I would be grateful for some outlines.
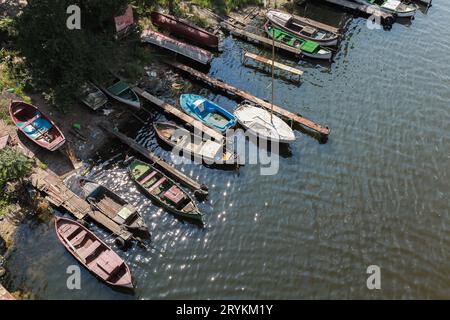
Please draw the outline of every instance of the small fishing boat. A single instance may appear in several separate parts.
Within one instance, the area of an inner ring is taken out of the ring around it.
[[[192,94],[185,94],[180,96],[180,104],[183,110],[205,124],[221,132],[224,132],[228,129],[236,124],[236,120],[235,116],[223,108],[201,96],[196,95]]]
[[[233,165],[238,163],[238,157],[236,153],[225,148],[223,144],[207,139],[201,137],[192,133],[187,130],[172,123],[164,122],[154,122],[153,125],[156,133],[159,138],[167,144],[179,152],[182,151],[182,155],[188,158],[192,158],[192,156],[208,164],[221,165]]]
[[[288,124],[278,117],[261,108],[256,107],[247,103],[243,103],[238,107],[234,113],[239,123],[252,134],[258,137],[258,138],[282,143],[289,143],[295,141],[295,134]]]
[[[407,4],[399,0],[354,0],[360,4],[373,5],[379,7],[382,11],[393,14],[400,18],[412,18],[415,14],[419,8],[416,4],[411,3]]]
[[[129,231],[136,234],[150,234],[144,220],[135,207],[130,204],[112,191],[105,187],[87,179],[80,180],[80,184],[83,190],[86,201],[93,207],[118,224],[125,227]]]
[[[41,147],[50,151],[55,151],[62,147],[66,140],[62,132],[55,124],[55,123],[46,116],[36,107],[28,103],[17,101],[12,101],[9,108],[10,115],[13,122],[19,130],[23,132],[27,137]]]
[[[141,109],[141,103],[139,98],[137,94],[131,89],[129,84],[117,77],[114,77],[110,83],[100,87],[107,95],[119,102],[129,106],[135,109]]]
[[[212,53],[208,51],[192,45],[176,40],[161,33],[154,31],[150,29],[143,30],[141,37],[141,41],[144,43],[149,43],[160,47],[173,52],[184,56],[190,59],[205,65],[209,65],[213,58]]]
[[[318,28],[307,23],[307,19],[295,16],[288,13],[277,10],[269,10],[266,15],[267,19],[275,26],[285,31],[301,38],[305,40],[313,41],[318,43],[323,46],[336,46],[338,43],[340,35],[323,29]]]
[[[166,14],[161,13],[156,11],[152,11],[151,16],[152,22],[159,27],[169,30],[172,33],[176,35],[184,38],[194,42],[202,46],[205,46],[210,48],[217,49],[219,45],[219,38],[215,35],[210,32],[191,23],[185,20]]]
[[[138,184],[142,191],[160,206],[166,210],[182,218],[202,222],[202,215],[199,210],[192,197],[186,192],[174,181],[150,164],[148,164],[138,160],[134,160],[129,167],[129,172],[133,180]]]
[[[279,28],[275,27],[269,22],[264,27],[266,31],[270,38],[275,37],[275,41],[285,44],[301,51],[302,55],[312,58],[317,59],[330,60],[334,53],[330,50],[322,47],[316,42],[311,41],[302,39],[299,37],[290,34],[286,32]]]
[[[122,258],[118,255],[92,232],[82,225],[69,219],[61,218],[56,218],[55,223],[55,227],[57,235],[60,241],[66,248],[80,263],[101,280],[114,287],[132,289],[133,287],[131,273],[127,265]]]
[[[88,81],[82,88],[82,94],[81,101],[87,106],[91,109],[95,111],[98,110],[107,104],[108,100],[107,96],[96,86]]]

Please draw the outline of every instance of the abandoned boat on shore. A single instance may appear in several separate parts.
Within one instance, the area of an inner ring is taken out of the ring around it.
[[[144,43],[149,43],[160,47],[173,52],[184,56],[195,61],[205,65],[209,65],[214,56],[210,52],[195,46],[176,40],[158,32],[154,31],[150,29],[143,30],[141,37],[141,41]]]
[[[187,113],[208,126],[221,132],[224,132],[236,124],[236,120],[235,116],[223,108],[201,96],[192,94],[183,94],[180,98],[180,104],[183,110]]]
[[[10,115],[13,122],[18,129],[26,135],[26,137],[44,149],[51,151],[56,151],[64,145],[66,140],[62,132],[51,119],[46,116],[35,106],[21,101],[12,101],[9,108]]]
[[[370,5],[374,5],[380,8],[382,11],[393,14],[400,18],[411,18],[415,16],[415,14],[419,8],[416,4],[411,3],[407,4],[399,0],[353,0],[356,2],[361,4]]]
[[[159,27],[163,28],[170,31],[171,33],[194,42],[199,45],[215,49],[218,49],[219,43],[219,38],[215,35],[210,32],[191,23],[185,20],[166,14],[161,13],[156,11],[152,11],[151,16],[152,22]]]
[[[82,94],[81,101],[92,110],[97,111],[108,103],[108,99],[106,95],[96,86],[88,81],[82,88]]]
[[[134,109],[141,109],[141,103],[139,98],[137,94],[133,91],[128,83],[118,77],[114,77],[110,82],[105,85],[99,87],[107,94],[107,95],[119,102],[129,106]]]
[[[288,124],[278,117],[274,115],[264,109],[256,107],[247,103],[243,103],[238,107],[234,113],[239,123],[252,134],[258,138],[281,143],[290,143],[296,141],[295,134]]]
[[[319,28],[307,23],[308,19],[299,17],[288,13],[277,10],[269,10],[266,15],[267,19],[275,26],[291,34],[299,37],[305,40],[313,41],[323,46],[336,46],[338,43],[340,35],[334,32],[328,31],[324,29]]]
[[[193,198],[186,192],[173,180],[150,164],[135,159],[129,166],[129,172],[132,179],[137,183],[141,190],[157,204],[166,210],[182,218],[202,222],[202,215]]]
[[[193,157],[203,163],[211,165],[234,165],[238,163],[238,157],[235,152],[229,150],[221,143],[207,139],[205,139],[175,124],[167,122],[154,122],[153,126],[158,137],[167,144],[172,147],[177,155],[182,151],[182,155],[190,159]]]
[[[118,255],[92,232],[85,227],[78,223],[69,219],[61,218],[55,218],[55,227],[57,235],[60,241],[71,254],[84,266],[97,277],[113,287],[133,289],[131,273],[129,268],[122,258]]]
[[[275,27],[269,22],[264,26],[266,32],[270,38],[274,37],[276,41],[284,44],[294,48],[300,50],[302,55],[310,58],[326,60],[330,60],[334,53],[330,50],[322,47],[316,42],[311,41],[302,39],[300,37],[292,35],[285,31],[279,28]]]
[[[143,218],[138,212],[136,208],[112,191],[105,187],[87,179],[80,180],[80,185],[83,190],[86,201],[95,209],[99,211],[119,225],[124,226],[129,231],[135,234],[141,234],[148,235],[149,231]]]

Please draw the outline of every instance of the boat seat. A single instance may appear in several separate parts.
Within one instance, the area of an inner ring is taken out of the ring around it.
[[[169,189],[169,190],[164,193],[164,197],[171,201],[171,202],[175,204],[179,204],[181,201],[185,199],[185,196],[183,192],[175,185]]]
[[[30,120],[25,123],[21,124],[22,127],[26,127],[33,124],[35,121],[41,117],[41,113],[39,112],[38,112],[35,117],[34,117]]]
[[[164,177],[162,178],[151,187],[148,191],[151,193],[156,190],[159,186],[167,180],[168,179]]]
[[[84,259],[87,260],[87,258],[88,258],[95,253],[97,249],[101,247],[102,243],[98,241],[94,241],[89,247],[85,248],[82,249],[78,251],[79,256]]]
[[[72,225],[68,225],[66,224],[59,228],[59,231],[62,236],[66,239],[68,239],[80,229],[80,227],[78,226]]]
[[[84,230],[83,230],[72,239],[70,241],[73,246],[77,246],[77,245],[81,244],[81,243],[84,239],[88,233]]]
[[[157,173],[158,172],[154,171],[145,177],[140,181],[138,182],[142,185],[143,185],[156,175]]]
[[[13,115],[17,116],[19,114],[23,111],[24,111],[24,108],[20,108],[16,110],[13,114]]]
[[[101,269],[108,275],[108,279],[109,279],[114,276],[114,275],[122,265],[122,261],[117,258],[116,256],[112,255],[110,251],[104,251],[96,260],[97,266]]]

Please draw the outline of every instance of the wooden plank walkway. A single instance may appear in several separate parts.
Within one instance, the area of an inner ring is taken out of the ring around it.
[[[249,32],[239,28],[237,28],[226,22],[221,23],[221,25],[224,29],[228,30],[231,34],[252,43],[264,45],[271,47],[273,46],[273,40],[266,37],[260,36]],[[283,50],[292,54],[299,56],[302,54],[302,50],[296,49],[282,43],[275,41],[275,47],[278,49]]]
[[[341,35],[341,29],[328,25],[312,19],[296,15],[293,15],[294,18],[310,26],[328,31],[329,32]]]
[[[144,147],[139,144],[134,140],[125,135],[106,126],[101,126],[103,130],[104,130],[124,143],[137,152],[151,161],[151,162],[156,164],[163,169],[178,181],[193,190],[196,194],[204,196],[208,195],[208,187],[204,185],[199,183],[186,175],[160,158]]]
[[[248,100],[269,110],[271,109],[271,103],[265,101],[252,95],[245,91],[236,88],[219,80],[212,78],[207,75],[180,63],[172,61],[163,61],[166,63],[181,71],[185,72],[194,78],[205,83],[214,88],[219,89],[232,96],[238,97],[244,100]],[[278,106],[273,105],[274,112],[288,121],[293,122],[316,132],[323,137],[328,137],[330,133],[330,129],[305,118],[297,114],[288,111]]]
[[[55,206],[62,208],[68,211],[77,219],[84,220],[88,217],[114,234],[126,241],[132,239],[132,234],[110,219],[103,214],[92,209],[88,202],[82,199],[65,186],[64,182],[56,176],[38,168],[31,176],[32,185],[38,190],[46,195],[46,199]]]
[[[6,301],[9,300],[17,300],[3,287],[0,283],[0,300]]]
[[[212,138],[217,141],[220,142],[224,140],[223,134],[211,128],[204,125],[199,121],[185,113],[179,109],[171,105],[164,102],[156,97],[141,89],[136,87],[132,89],[143,98],[164,110],[165,112],[174,116],[186,123],[192,126],[203,133],[205,135]]]
[[[244,52],[244,58],[247,59],[251,59],[264,64],[271,66],[273,65],[275,67],[280,69],[291,73],[298,76],[302,76],[304,73],[302,70],[294,68],[278,62],[255,54],[250,52]]]
[[[361,13],[369,15],[373,15],[380,18],[383,24],[387,26],[391,26],[395,21],[395,15],[385,12],[381,10],[377,6],[373,5],[368,5],[360,4],[353,2],[345,0],[321,0],[347,9],[349,9]]]

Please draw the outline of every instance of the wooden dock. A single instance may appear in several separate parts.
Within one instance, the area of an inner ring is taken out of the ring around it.
[[[328,25],[312,19],[296,15],[293,15],[294,18],[300,21],[309,26],[325,30],[326,31],[339,35],[341,35],[341,29]]]
[[[278,62],[255,54],[250,52],[244,52],[244,64],[247,59],[250,59],[269,66],[273,66],[281,70],[286,71],[295,75],[299,77],[300,78],[304,73],[302,70],[294,68]]]
[[[219,89],[231,96],[252,102],[266,109],[271,110],[272,105],[268,102],[256,97],[245,91],[236,88],[219,80],[212,78],[205,74],[180,63],[172,61],[163,61],[166,63],[180,71],[187,73],[195,79],[204,83],[216,89]],[[324,138],[328,137],[330,133],[330,129],[305,118],[299,115],[286,110],[278,106],[273,105],[274,112],[289,122],[298,124],[311,130],[319,134]]]
[[[271,47],[273,46],[273,40],[269,39],[269,38],[257,35],[236,27],[226,22],[222,22],[221,26],[233,35],[249,42],[266,46]],[[295,55],[300,57],[302,54],[302,50],[297,49],[276,41],[274,44],[276,48]]]
[[[132,240],[132,234],[124,229],[119,225],[101,213],[92,209],[88,202],[82,199],[74,193],[66,186],[62,180],[46,171],[38,169],[31,176],[32,185],[38,190],[46,195],[46,199],[55,206],[66,210],[79,220],[83,220],[90,218],[100,225],[104,227],[112,233],[126,241]]]
[[[354,11],[360,13],[367,15],[374,16],[380,18],[383,25],[387,26],[391,26],[395,22],[396,18],[393,14],[388,13],[381,10],[377,6],[373,5],[369,5],[361,4],[345,0],[322,0],[322,1]]]
[[[16,300],[0,283],[0,301]]]
[[[205,135],[219,142],[224,140],[223,134],[211,128],[204,125],[199,121],[185,113],[179,109],[171,105],[166,103],[158,98],[145,91],[137,87],[132,89],[143,98],[147,100],[153,104],[161,108],[165,112],[171,115],[176,117],[184,122],[189,125],[200,131]]]
[[[156,164],[178,181],[193,190],[195,194],[202,196],[206,196],[208,193],[208,187],[199,183],[186,175],[160,158],[144,147],[139,144],[134,140],[123,134],[106,126],[101,126],[103,130],[104,130],[121,141],[123,143],[127,145],[134,150],[152,162]]]

